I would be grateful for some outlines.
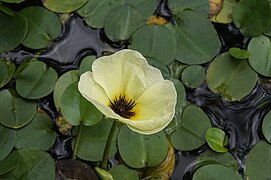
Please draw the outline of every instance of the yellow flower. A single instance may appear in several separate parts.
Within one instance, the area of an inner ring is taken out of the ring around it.
[[[152,134],[161,130],[167,126],[174,117],[177,94],[173,83],[170,81],[163,78],[160,70],[149,65],[144,57],[137,51],[125,49],[108,56],[104,56],[97,59],[92,66],[92,72],[89,71],[81,75],[78,86],[80,92],[85,98],[96,106],[105,116],[116,119],[125,124],[133,131],[143,134]]]

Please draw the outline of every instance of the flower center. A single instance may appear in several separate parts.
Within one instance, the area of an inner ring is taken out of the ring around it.
[[[128,98],[124,95],[120,95],[117,97],[116,95],[113,101],[110,100],[109,104],[108,106],[116,113],[122,117],[129,119],[130,117],[135,116],[136,113],[133,111],[132,110],[133,108],[136,104],[134,100]]]

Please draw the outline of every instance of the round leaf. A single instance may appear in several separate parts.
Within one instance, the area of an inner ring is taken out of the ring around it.
[[[129,47],[129,48],[134,49],[140,52],[146,57],[150,57],[158,60],[163,63],[167,65],[168,64],[174,60],[177,48],[177,43],[174,34],[169,30],[166,27],[158,25],[154,25],[150,26],[145,26],[141,28],[137,31],[135,33],[132,37],[132,43]]]
[[[203,16],[196,13],[192,11],[185,11],[177,16],[182,20],[177,25],[173,25],[169,24],[167,26],[175,35],[177,42],[177,53],[175,58],[179,61],[186,64],[202,64],[207,62],[213,59],[220,47],[219,39],[215,30],[211,23]]]
[[[251,0],[244,0],[236,4],[233,11],[233,16],[234,24],[239,28],[240,28],[243,33],[248,36],[258,36],[263,33],[269,31],[271,23],[270,19],[271,17],[271,9],[269,0],[263,0],[259,1]]]
[[[124,162],[128,165],[133,168],[142,168],[146,166],[156,166],[160,164],[165,158],[167,153],[168,148],[167,147],[167,139],[164,133],[162,132],[152,135],[142,135],[134,132],[130,130],[127,126],[123,126],[120,131],[119,133],[118,140],[118,146],[120,155]]]
[[[44,150],[48,150],[53,144],[55,140],[56,134],[52,131],[53,125],[52,120],[46,115],[41,113],[37,113],[34,117],[32,121],[26,126],[17,130],[16,133],[16,142],[15,146],[17,149],[28,148]]]
[[[179,112],[181,112],[183,107],[184,107],[185,101],[186,103],[185,98],[185,89],[182,83],[177,79],[172,78],[170,79],[174,84],[175,88],[177,92],[177,105],[176,103],[175,109],[176,113]]]
[[[21,10],[20,13],[22,15],[27,19],[29,25],[28,30],[27,36],[25,38],[22,44],[29,48],[36,49],[45,48],[48,44],[59,36],[61,31],[61,22],[59,17],[55,14],[50,11],[49,11],[44,8],[37,6],[31,6]]]
[[[0,53],[2,52],[11,50],[17,47],[24,39],[27,33],[27,23],[26,19],[19,14],[15,12],[13,16],[10,16],[1,11],[0,12],[0,20],[1,18],[0,25],[0,34],[1,34],[0,39]]]
[[[254,146],[248,154],[246,158],[245,164],[246,176],[247,174],[249,180],[269,179],[271,178],[271,173],[270,169],[271,165],[271,145],[265,142],[265,141],[261,141],[254,145]]]
[[[0,119],[0,123],[5,126],[16,129],[21,127],[25,125],[31,121],[34,116],[36,112],[36,103],[33,101],[28,101],[19,97],[15,96],[13,96],[9,90],[4,90],[0,92],[0,115],[1,113]]]
[[[258,36],[260,37],[252,38],[248,46],[248,50],[250,54],[249,61],[250,64],[253,69],[258,73],[265,76],[271,77],[271,63],[270,65],[271,58],[270,54],[271,48],[271,43],[268,37],[264,36]]]
[[[219,152],[226,152],[229,150],[223,146],[226,144],[224,143],[227,142],[227,135],[226,137],[225,132],[218,128],[209,128],[206,133],[205,136],[205,138],[208,144],[214,151]]]
[[[262,126],[262,130],[263,134],[268,142],[271,143],[271,111],[269,111],[265,116],[263,120]]]
[[[79,93],[78,88],[78,83],[77,81],[72,83],[67,87],[63,93],[61,100],[61,111],[65,119],[72,125],[76,126],[82,123],[87,126],[91,126],[96,124],[101,120],[103,115],[102,115],[100,111],[96,109],[96,108],[92,103],[88,101]]]
[[[245,59],[249,58],[250,54],[247,50],[245,50],[238,48],[230,48],[229,52],[231,56],[232,56],[237,59]]]
[[[14,168],[15,168],[20,158],[19,153],[15,150],[11,152],[4,160],[0,161],[0,175],[4,174],[8,172]]]
[[[122,5],[124,6],[119,6],[114,9],[108,14],[106,18],[104,27],[105,33],[108,37],[111,40],[115,42],[122,41],[129,39],[133,33],[143,25],[144,25],[144,21],[142,13],[136,7],[129,5]]]
[[[1,151],[0,152],[0,163],[4,158],[8,156],[9,152],[10,153],[14,146],[15,145],[16,135],[14,130],[7,128],[1,125],[0,126],[0,136],[1,138],[0,143],[0,147]],[[0,168],[1,170],[1,165]]]
[[[72,83],[79,80],[79,75],[78,70],[71,70],[62,75],[57,81],[55,85],[54,92],[53,91],[54,102],[56,107],[59,112],[60,110],[60,108],[61,98],[63,94],[63,93],[68,86]]]
[[[26,180],[33,179],[44,180],[48,180],[55,179],[55,165],[54,161],[51,156],[47,153],[43,151],[31,149],[21,149],[23,150],[18,150],[19,156],[20,154],[20,159],[16,167],[7,174],[11,174],[14,179]]]
[[[257,81],[257,74],[253,71],[249,65],[246,60],[239,61],[230,56],[229,53],[224,53],[216,58],[209,66],[207,70],[206,80],[207,84],[211,90],[215,93],[220,93],[226,100],[231,101],[240,100],[249,94],[255,86]]]
[[[95,60],[96,60],[96,56],[92,56],[94,55],[90,56],[86,56],[82,61],[80,64],[79,70],[79,74],[81,75],[85,72],[90,71],[92,71],[92,65]]]
[[[211,164],[202,167],[197,170],[193,176],[193,180],[213,179],[226,180],[240,180],[242,179],[240,175],[236,174],[238,173],[236,172],[230,168],[220,165],[215,164]]]
[[[54,87],[57,80],[57,74],[55,70],[53,68],[49,67],[44,63],[40,61],[34,60],[33,60],[28,64],[18,73],[16,79],[16,89],[19,95],[20,95],[25,98],[30,99],[38,99],[44,97],[52,92]]]
[[[0,75],[0,88],[7,84],[10,80],[12,77],[14,73],[16,68],[14,64],[10,61],[5,59],[0,59],[0,70],[1,68]]]
[[[71,0],[64,0],[66,1],[60,0],[43,0],[43,5],[48,9],[54,12],[63,13],[69,13],[78,9],[84,5],[88,0],[75,0],[77,1]]]
[[[170,77],[170,72],[168,67],[163,63],[153,58],[148,57],[147,60],[150,65],[157,68],[161,71],[162,74],[165,79],[169,79]]]
[[[194,66],[189,66],[183,70],[182,75],[182,81],[184,84],[185,85],[190,88],[196,88],[198,87],[204,82],[205,78],[205,69],[202,67],[198,65]]]
[[[185,0],[168,0],[168,5],[170,9],[173,13],[173,15],[175,15],[184,10],[189,9],[193,10],[197,12],[199,12],[205,16],[208,14],[209,8],[209,1],[207,0],[195,0],[191,1]]]
[[[103,156],[103,154],[108,136],[113,122],[107,119],[102,119],[99,123],[93,126],[83,126],[81,132],[81,134],[76,138],[80,138],[79,139],[77,154],[78,157],[84,160],[95,161],[101,161]],[[117,152],[116,141],[116,137],[117,133],[115,133],[110,151],[110,153],[109,157],[111,157]]]
[[[118,165],[117,165],[110,169],[109,171],[112,175],[114,179],[121,180],[139,180],[139,176],[137,171],[135,170],[133,170],[122,164]]]
[[[207,116],[199,107],[192,105],[188,105],[183,111],[179,127],[176,131],[171,134],[170,139],[172,144],[175,149],[183,151],[190,151],[200,147],[201,146],[205,143],[205,138],[204,138],[206,130],[211,127],[211,125]]]

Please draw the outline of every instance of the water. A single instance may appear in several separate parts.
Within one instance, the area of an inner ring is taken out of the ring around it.
[[[261,123],[264,116],[271,108],[271,96],[269,90],[271,86],[270,80],[261,78],[258,82],[252,93],[239,102],[227,102],[220,96],[211,92],[205,84],[196,89],[186,89],[187,97],[187,101],[195,104],[203,109],[210,119],[213,126],[223,129],[229,137],[229,146],[230,152],[237,160],[239,167],[239,172],[242,176],[245,157],[254,144],[263,138],[261,131]],[[39,56],[35,55],[37,52],[28,49],[22,46],[15,50],[5,53],[0,54],[0,58],[6,58],[10,59],[18,65],[27,57],[37,57],[56,69],[59,75],[69,70],[78,68],[80,61],[84,56],[91,55],[101,56],[107,52],[114,52],[126,47],[125,43],[123,44],[114,44],[105,37],[102,29],[93,29],[87,26],[80,17],[75,15],[63,26],[63,35],[51,44],[49,48],[43,51],[39,52]],[[198,155],[209,147],[205,145],[194,151],[190,152],[176,152],[176,166],[171,179],[173,180],[188,179],[192,178],[194,162]],[[231,24],[224,25],[220,24],[213,24],[218,32],[221,43],[221,48],[219,54],[226,51],[231,47],[235,47],[246,48],[250,39],[241,35],[239,31]],[[59,134],[54,145],[49,151],[55,159],[71,158],[71,135],[66,136]],[[39,107],[43,109],[50,115],[52,119],[56,119],[58,114],[54,106],[52,98],[52,93],[39,101]],[[171,21],[171,16],[165,4],[159,1],[158,9],[154,13],[160,15]],[[57,126],[55,129],[58,132]]]

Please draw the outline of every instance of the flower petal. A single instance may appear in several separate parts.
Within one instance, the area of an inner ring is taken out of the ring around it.
[[[104,90],[99,84],[94,81],[93,74],[92,72],[88,71],[81,75],[78,85],[78,89],[82,96],[92,103],[92,104],[106,116],[116,119],[120,119],[121,117],[108,107],[109,99],[106,94]]]
[[[105,56],[101,57],[94,62],[92,67],[93,71],[93,75],[96,82],[102,86],[106,93],[108,97],[112,100],[116,95],[124,94],[131,99],[137,99],[143,92],[154,84],[160,81],[164,80],[160,71],[157,69],[149,65],[146,60],[139,52],[131,50],[126,49],[117,52],[110,56]]]
[[[171,81],[165,80],[154,85],[142,94],[136,102],[137,103],[135,107],[136,115],[130,120],[124,119],[120,119],[123,123],[127,124],[129,128],[139,133],[144,134],[152,134],[161,130],[167,126],[172,120],[175,113],[175,110],[177,95],[174,85]]]

